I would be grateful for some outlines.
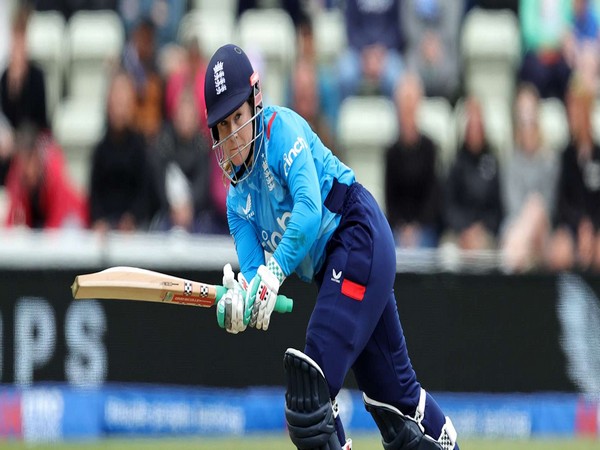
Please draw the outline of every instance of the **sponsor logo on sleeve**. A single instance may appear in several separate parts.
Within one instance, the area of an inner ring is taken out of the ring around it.
[[[277,247],[282,238],[284,233],[287,228],[287,224],[291,217],[291,212],[287,211],[282,214],[281,216],[276,219],[279,229],[270,233],[266,230],[263,229],[261,233],[262,243],[263,248],[268,252],[273,253]]]
[[[285,176],[287,177],[292,164],[296,158],[302,151],[304,149],[308,149],[308,145],[304,139],[299,136],[290,150],[286,153],[285,153],[283,157],[284,161],[284,168],[283,166]]]

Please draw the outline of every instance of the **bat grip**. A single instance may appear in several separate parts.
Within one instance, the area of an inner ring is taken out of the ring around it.
[[[274,310],[280,313],[288,313],[292,311],[293,307],[293,299],[290,298],[284,295],[278,295],[276,301]],[[216,286],[216,297],[215,302],[216,304],[227,291],[227,289],[223,286]]]
[[[275,308],[273,309],[279,313],[288,313],[292,311],[293,307],[293,300],[290,298],[284,295],[278,295],[276,301]]]

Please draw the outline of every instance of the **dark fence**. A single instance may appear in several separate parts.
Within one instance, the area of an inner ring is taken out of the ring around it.
[[[100,384],[111,381],[235,387],[283,384],[282,356],[287,347],[303,348],[304,332],[313,307],[316,289],[292,277],[284,284],[282,292],[295,299],[294,313],[274,317],[268,333],[251,329],[240,335],[231,335],[218,328],[213,309],[114,300],[72,301],[69,287],[77,272],[70,270],[0,270],[0,382],[24,384],[41,381],[65,381],[77,385]],[[593,391],[600,376],[600,305],[597,294],[600,290],[600,279],[573,275],[551,276],[536,275],[528,276],[434,274],[398,274],[396,282],[396,296],[412,362],[423,385],[429,390],[473,392]],[[209,283],[219,283],[222,275],[218,272],[161,271]],[[348,387],[356,387],[351,375],[347,381]]]

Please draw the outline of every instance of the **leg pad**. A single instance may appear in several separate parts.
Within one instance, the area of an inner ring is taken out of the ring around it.
[[[387,450],[443,450],[443,448],[439,443],[428,436],[426,436],[416,421],[403,415],[399,410],[390,405],[375,401],[363,394],[363,399],[367,410],[373,417],[381,433],[383,446]]]
[[[334,413],[327,383],[320,367],[309,357],[296,349],[288,349],[284,356],[284,366],[287,384],[285,414],[290,438],[297,448],[303,450],[342,450],[336,433]]]

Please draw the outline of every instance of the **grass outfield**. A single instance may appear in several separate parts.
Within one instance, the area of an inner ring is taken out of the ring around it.
[[[33,444],[27,444],[19,442],[0,441],[0,450],[21,450],[25,449],[44,450],[175,450],[271,450],[294,449],[287,436],[278,436],[258,437],[254,436],[242,439],[195,438],[185,439],[158,439],[154,440],[140,439],[109,439],[87,443]],[[600,440],[533,440],[529,441],[513,440],[494,441],[490,440],[470,440],[461,442],[461,450],[598,450],[600,446]],[[382,448],[376,436],[363,436],[354,439],[354,450],[381,450]]]

